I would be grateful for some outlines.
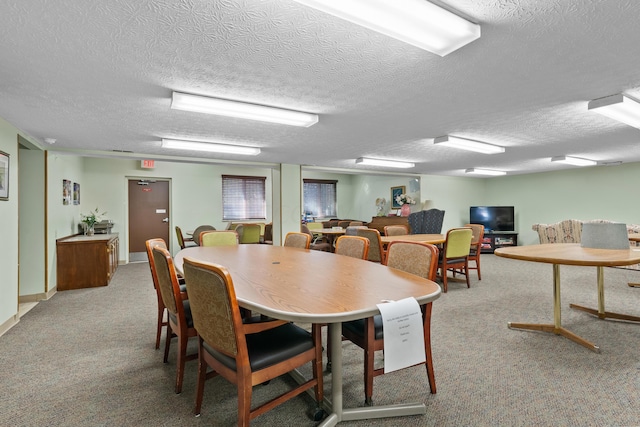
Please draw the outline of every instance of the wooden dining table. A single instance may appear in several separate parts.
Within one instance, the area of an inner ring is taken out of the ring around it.
[[[565,337],[596,352],[600,351],[598,346],[561,326],[560,265],[589,266],[597,266],[597,280],[598,308],[594,309],[575,304],[570,304],[571,308],[587,312],[596,316],[601,319],[610,318],[632,321],[640,321],[640,317],[610,312],[605,311],[604,294],[604,267],[611,267],[631,265],[640,263],[640,248],[618,249],[607,249],[585,248],[578,243],[553,243],[501,248],[495,250],[494,254],[501,257],[527,261],[548,263],[553,265],[554,324],[513,323],[509,321],[508,327],[514,329],[523,329],[554,333]]]
[[[434,244],[440,244],[445,242],[445,237],[441,234],[407,234],[405,235],[385,236],[381,236],[381,242],[385,245],[394,241],[401,241],[418,242]]]
[[[628,235],[628,239],[632,242],[640,242],[640,233],[631,233]],[[628,286],[633,287],[640,287],[640,283],[636,282],[628,282]]]
[[[326,252],[271,245],[238,245],[230,246],[186,248],[177,253],[174,260],[176,268],[181,274],[184,258],[222,265],[228,269],[232,277],[239,306],[275,318],[297,322],[329,324],[329,336],[332,346],[331,401],[325,403],[331,413],[323,422],[321,426],[332,426],[341,421],[422,414],[426,413],[425,403],[413,403],[343,409],[342,336],[342,322],[370,317],[379,313],[377,305],[384,301],[395,301],[412,297],[420,304],[430,303],[441,296],[440,286],[432,281],[376,263],[350,257],[339,256]],[[322,274],[309,274],[310,271],[322,271]]]

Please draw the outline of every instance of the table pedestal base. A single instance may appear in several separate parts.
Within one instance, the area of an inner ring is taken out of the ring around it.
[[[611,318],[612,319],[625,320],[629,321],[640,322],[640,317],[636,316],[604,311],[601,311],[575,304],[570,304],[570,308],[580,310],[596,316],[601,319]]]
[[[630,287],[640,287],[640,283],[635,283],[629,282],[628,285]]]
[[[538,331],[557,334],[555,335],[560,335],[585,347],[597,353],[600,353],[600,347],[589,341],[584,339],[563,327],[557,327],[552,324],[540,324],[520,323],[508,322],[508,327],[511,329],[520,329]]]

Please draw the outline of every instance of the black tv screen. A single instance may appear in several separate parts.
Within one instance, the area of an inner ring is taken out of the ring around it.
[[[485,232],[490,231],[515,231],[514,210],[514,206],[472,206],[470,209],[470,223],[481,224],[485,226]]]

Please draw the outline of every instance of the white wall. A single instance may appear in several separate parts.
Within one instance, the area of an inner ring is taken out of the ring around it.
[[[15,323],[18,310],[18,193],[18,147],[17,143],[18,137],[18,130],[0,117],[0,150],[10,156],[9,201],[0,201],[0,245],[1,249],[0,264],[0,334]]]

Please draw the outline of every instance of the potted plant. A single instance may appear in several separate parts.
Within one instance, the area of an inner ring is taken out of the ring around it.
[[[84,225],[84,229],[85,235],[90,236],[94,234],[94,225],[102,220],[102,216],[106,215],[106,211],[99,214],[99,210],[96,206],[95,210],[91,211],[87,214],[81,214],[81,220]]]

